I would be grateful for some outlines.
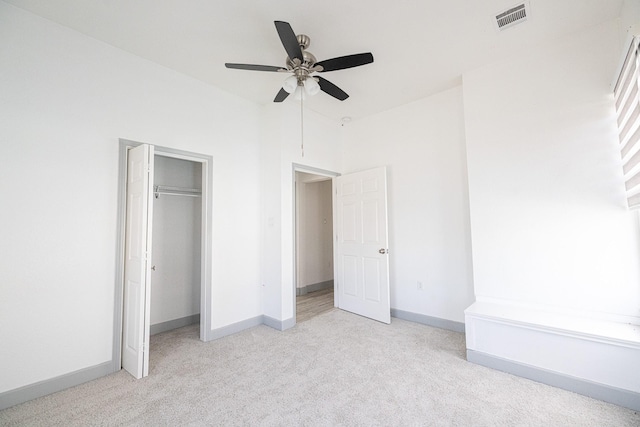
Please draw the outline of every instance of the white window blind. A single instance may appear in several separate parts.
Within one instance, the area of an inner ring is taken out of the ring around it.
[[[640,37],[634,37],[633,39],[614,89],[615,104],[616,106],[620,145],[628,204],[630,208],[640,208],[640,102],[639,45]]]

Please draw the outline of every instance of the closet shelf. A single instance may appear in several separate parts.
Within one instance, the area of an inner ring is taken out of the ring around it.
[[[194,197],[201,197],[202,193],[201,189],[187,188],[158,185],[154,187],[154,192],[155,198],[158,198],[160,194],[167,195],[183,196]]]

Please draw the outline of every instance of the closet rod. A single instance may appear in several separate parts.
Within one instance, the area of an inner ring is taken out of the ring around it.
[[[173,195],[193,197],[201,197],[202,193],[200,189],[176,187],[157,185],[154,189],[155,198],[158,198],[160,194],[169,195]]]

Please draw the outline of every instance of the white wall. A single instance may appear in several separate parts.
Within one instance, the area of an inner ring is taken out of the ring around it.
[[[264,130],[261,145],[262,220],[263,226],[262,261],[263,293],[264,315],[280,321],[292,320],[295,300],[294,275],[294,165],[301,165],[337,173],[342,170],[341,153],[341,128],[339,124],[316,114],[309,110],[305,110],[304,121],[304,157],[301,151],[300,107],[298,102],[289,99],[285,103],[270,105],[264,108]],[[312,103],[314,98],[309,98],[306,103]],[[329,96],[321,93],[316,96]]]
[[[297,219],[296,223],[297,247],[297,270],[298,276],[297,287],[300,288],[333,280],[333,220],[332,181],[326,177],[298,172],[296,178]]]
[[[628,212],[626,208],[611,89],[610,85],[621,54],[617,21],[613,21],[570,36],[552,45],[527,50],[509,59],[465,74],[463,79],[474,269],[475,294],[479,298],[492,298],[533,305],[592,313],[640,316],[640,253],[637,215]]]
[[[464,321],[463,310],[473,302],[473,290],[466,171],[462,89],[458,87],[419,101],[345,125],[344,172],[352,172],[386,165],[388,173],[388,201],[391,303],[392,308],[460,322]],[[422,283],[423,290],[418,289],[418,282]]]
[[[0,148],[1,241],[0,246],[0,393],[112,360],[113,337],[118,167],[118,137],[205,154],[213,156],[213,219],[212,326],[217,328],[262,314],[259,288],[260,206],[259,160],[262,110],[253,104],[0,2]]]
[[[150,323],[152,325],[186,317],[200,313],[201,273],[201,223],[202,197],[197,197],[159,194],[153,201],[153,221],[152,264],[155,268],[151,274]],[[202,167],[200,163],[156,155],[154,161],[154,185],[201,189],[202,185]]]
[[[626,52],[629,47],[628,45],[623,45],[630,39],[628,38],[634,35],[640,35],[640,3],[636,0],[625,0],[621,9],[620,16],[620,46],[619,48],[621,52]]]

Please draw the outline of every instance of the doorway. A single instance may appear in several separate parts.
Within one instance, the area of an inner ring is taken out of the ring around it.
[[[199,338],[203,341],[209,340],[211,308],[211,224],[212,220],[211,205],[212,158],[210,156],[120,139],[119,195],[118,224],[117,271],[114,302],[114,336],[113,349],[114,371],[120,370],[123,365],[123,351],[138,353],[134,377],[139,378],[148,374],[149,335],[199,322]],[[146,247],[143,251],[146,274],[140,294],[147,302],[136,312],[130,311],[127,302],[131,294],[125,281],[130,228],[143,228],[149,236]],[[144,218],[133,221],[127,207],[128,192],[129,154],[148,146],[148,176],[144,198],[149,200],[149,209]],[[129,337],[134,332],[141,337],[134,349],[125,342],[125,332]],[[157,210],[154,215],[154,204]],[[136,227],[131,226],[136,221]]]
[[[293,248],[293,278],[292,297],[294,320],[297,316],[296,309],[299,274],[298,257],[300,253],[298,237],[298,189],[297,174],[301,172],[332,178],[333,231],[332,235],[334,268],[334,307],[344,310],[388,324],[391,322],[389,268],[389,258],[387,212],[387,172],[384,166],[372,169],[340,175],[322,170],[294,164],[292,180],[294,229]]]
[[[308,172],[295,171],[295,236],[296,250],[295,254],[296,266],[295,284],[296,304],[296,322],[303,322],[334,308],[333,202],[332,177]]]

